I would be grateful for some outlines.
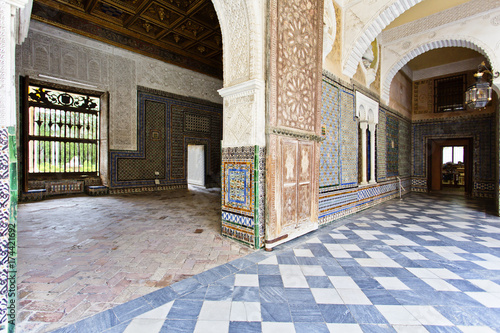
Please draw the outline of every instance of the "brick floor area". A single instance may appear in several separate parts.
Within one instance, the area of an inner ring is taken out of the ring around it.
[[[98,197],[71,197],[19,204],[19,229],[18,233],[19,251],[18,277],[19,303],[17,332],[46,332],[78,321],[182,280],[250,253],[250,249],[220,236],[220,192],[215,190],[204,190],[193,188],[187,190]]]

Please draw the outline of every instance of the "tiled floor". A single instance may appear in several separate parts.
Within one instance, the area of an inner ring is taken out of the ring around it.
[[[55,199],[19,205],[19,254],[18,273],[19,307],[17,332],[45,332],[69,325],[108,309],[165,287],[171,284],[250,253],[254,251],[220,236],[220,191],[192,189],[187,190],[98,197],[76,197]]]
[[[475,202],[417,194],[413,194],[401,201],[394,200],[350,217],[280,247],[272,252],[259,251],[202,273],[109,310],[65,328],[56,332],[218,332],[471,332],[500,332],[500,218],[484,213],[479,200]]]
[[[138,298],[61,329],[56,332],[239,332],[500,332],[500,218],[484,212],[481,201],[469,201],[453,196],[443,197],[412,194],[402,201],[394,200],[350,217],[279,247],[272,252],[258,251]]]

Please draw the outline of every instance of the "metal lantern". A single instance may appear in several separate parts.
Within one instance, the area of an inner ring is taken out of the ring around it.
[[[493,75],[486,67],[483,61],[478,67],[478,72],[474,74],[476,81],[473,85],[469,86],[466,92],[465,97],[466,104],[469,108],[474,109],[483,108],[491,101],[492,97],[492,89],[490,85],[490,81]],[[489,81],[484,78],[484,74],[489,75],[490,79]]]

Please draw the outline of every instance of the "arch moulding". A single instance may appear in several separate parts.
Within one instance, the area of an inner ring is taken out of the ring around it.
[[[430,50],[448,47],[462,47],[474,50],[485,56],[491,65],[493,69],[497,69],[498,65],[493,52],[489,47],[480,41],[454,37],[454,38],[436,40],[420,45],[404,54],[395,61],[392,66],[390,66],[386,73],[382,77],[383,85],[381,95],[381,100],[387,104],[389,103],[390,89],[393,78],[401,68],[414,58]]]
[[[343,74],[352,78],[356,72],[358,65],[361,60],[363,55],[370,44],[382,31],[382,30],[396,18],[404,12],[423,0],[396,0],[384,10],[376,17],[366,24],[358,38],[356,38],[354,42],[347,52],[347,55],[342,65],[343,70]]]
[[[265,146],[265,88],[263,60],[264,36],[264,0],[212,0],[220,24],[223,42],[223,73],[224,87],[218,91],[224,99],[223,125],[223,147],[238,147],[254,145]]]

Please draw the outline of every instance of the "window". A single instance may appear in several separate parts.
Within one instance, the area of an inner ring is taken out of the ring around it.
[[[465,110],[464,98],[466,87],[466,74],[450,77],[435,79],[434,82],[435,112],[447,112]]]
[[[94,96],[49,88],[41,85],[28,84],[27,105],[24,116],[25,126],[25,161],[27,169],[27,175],[29,179],[39,179],[43,177],[57,176],[98,175],[99,169],[99,121],[100,101],[98,96]]]

